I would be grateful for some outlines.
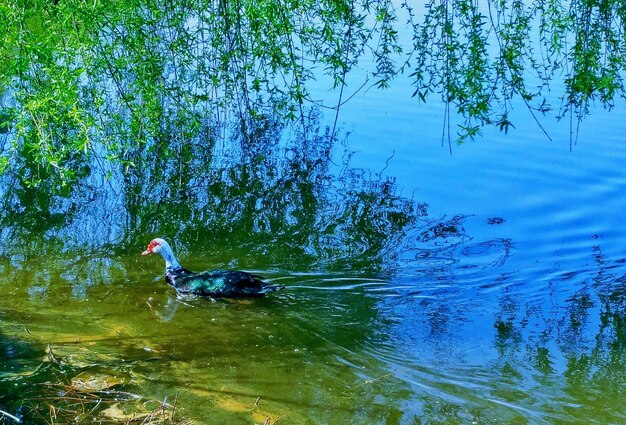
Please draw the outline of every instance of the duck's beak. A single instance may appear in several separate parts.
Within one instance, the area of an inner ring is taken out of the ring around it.
[[[148,255],[152,253],[152,252],[147,249],[143,251],[141,255]]]

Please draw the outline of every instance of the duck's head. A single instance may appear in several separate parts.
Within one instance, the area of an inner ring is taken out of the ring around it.
[[[151,240],[146,249],[142,253],[142,255],[148,255],[153,253],[157,253],[161,254],[164,252],[172,252],[171,248],[168,243],[164,240],[160,238],[156,238]]]
[[[161,255],[165,261],[166,270],[173,270],[177,269],[181,267],[174,255],[172,249],[168,243],[164,240],[160,238],[154,238],[148,245],[146,249],[142,253],[142,255],[146,255],[156,253]]]

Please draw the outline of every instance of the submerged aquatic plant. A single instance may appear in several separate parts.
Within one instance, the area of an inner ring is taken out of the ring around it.
[[[96,422],[101,423],[129,423],[181,425],[194,423],[177,412],[178,393],[174,400],[153,400],[136,393],[136,379],[132,378],[123,367],[119,367],[119,360],[84,347],[58,345],[53,347],[49,344],[39,353],[41,345],[16,340],[0,334],[1,359],[4,352],[14,349],[31,352],[36,360],[37,354],[43,354],[43,359],[37,363],[32,361],[28,364],[20,364],[16,368],[15,359],[3,359],[3,366],[0,370],[0,423],[44,423],[48,424]],[[20,372],[6,372],[17,368]]]

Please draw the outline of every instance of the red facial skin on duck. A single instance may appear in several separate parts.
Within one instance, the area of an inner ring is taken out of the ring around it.
[[[152,240],[147,247],[147,249],[141,253],[143,254],[141,255],[148,255],[153,253],[155,248],[159,246],[158,242]]]

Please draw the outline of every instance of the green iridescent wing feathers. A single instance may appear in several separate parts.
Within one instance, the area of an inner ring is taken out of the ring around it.
[[[201,295],[217,297],[235,297],[240,296],[244,297],[257,296],[262,296],[269,292],[282,288],[281,286],[268,284],[262,281],[260,276],[255,276],[245,272],[235,271],[217,270],[197,274],[186,271],[178,276],[172,276],[171,283],[180,293],[192,293],[197,295]]]

